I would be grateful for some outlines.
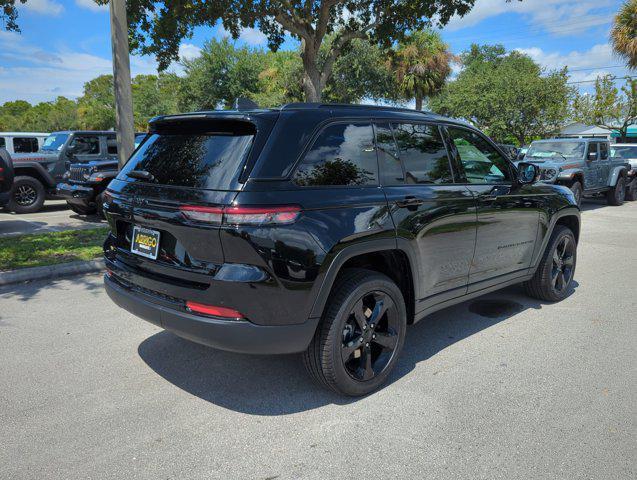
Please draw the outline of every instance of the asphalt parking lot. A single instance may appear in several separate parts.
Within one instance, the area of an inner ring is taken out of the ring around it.
[[[0,479],[124,478],[315,479],[337,478],[632,479],[637,476],[637,252],[637,202],[609,208],[602,202],[585,203],[574,291],[560,304],[544,304],[528,298],[516,287],[441,311],[410,328],[400,364],[383,390],[361,399],[344,399],[311,384],[297,356],[266,357],[229,354],[189,343],[140,320],[115,307],[105,295],[98,275],[0,288]]]
[[[70,210],[64,200],[46,201],[43,208],[40,212],[28,214],[17,214],[0,209],[0,237],[13,236],[17,235],[89,228],[94,228],[107,223],[97,215],[79,215]]]

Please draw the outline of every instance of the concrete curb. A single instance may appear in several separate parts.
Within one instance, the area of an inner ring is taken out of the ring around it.
[[[66,276],[75,275],[98,272],[105,269],[104,259],[97,259],[89,261],[80,261],[46,266],[27,268],[3,272],[0,272],[0,286],[36,280],[51,279]]]

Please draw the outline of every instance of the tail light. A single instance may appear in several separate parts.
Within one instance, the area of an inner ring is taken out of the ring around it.
[[[259,207],[239,206],[217,207],[195,206],[183,206],[179,209],[186,219],[200,222],[217,224],[238,225],[275,225],[290,224],[297,220],[300,215],[301,207],[297,205],[288,205],[286,206],[267,206]]]
[[[187,309],[191,312],[201,314],[208,315],[216,317],[232,319],[241,319],[245,318],[241,313],[236,310],[230,308],[218,306],[207,305],[189,301],[187,301],[186,304]]]

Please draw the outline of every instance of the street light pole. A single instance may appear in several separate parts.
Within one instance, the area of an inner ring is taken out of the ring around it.
[[[119,163],[120,170],[132,154],[134,147],[134,125],[130,68],[127,19],[126,14],[126,0],[110,0],[110,16],[114,85],[116,108],[116,129]]]

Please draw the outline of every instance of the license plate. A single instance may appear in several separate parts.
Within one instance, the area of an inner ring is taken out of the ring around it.
[[[160,232],[153,230],[137,226],[134,225],[131,248],[131,252],[141,256],[153,259],[157,259],[159,244]]]

